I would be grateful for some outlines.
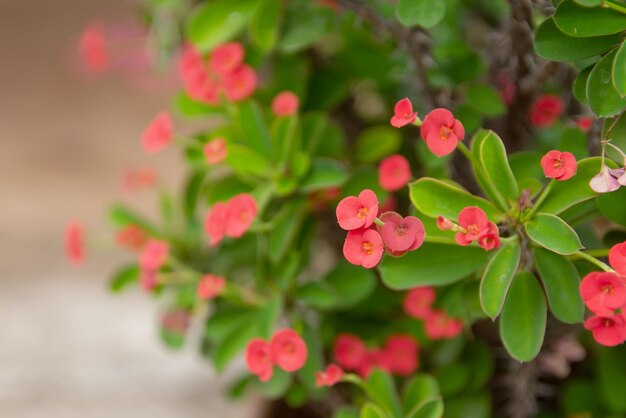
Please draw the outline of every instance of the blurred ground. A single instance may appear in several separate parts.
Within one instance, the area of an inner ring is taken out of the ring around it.
[[[224,379],[216,379],[209,365],[198,358],[193,347],[174,355],[161,346],[156,336],[157,307],[138,290],[116,296],[106,294],[106,276],[122,255],[112,250],[77,271],[66,266],[59,241],[68,218],[83,219],[89,230],[106,232],[103,214],[106,203],[119,196],[119,174],[125,167],[153,165],[173,183],[178,173],[177,155],[170,151],[153,158],[142,155],[138,143],[141,130],[157,111],[168,107],[168,92],[146,92],[110,75],[96,78],[78,75],[71,65],[71,47],[87,22],[97,19],[107,22],[127,19],[133,13],[133,2],[118,0],[0,0],[0,417],[64,417],[153,417],[253,417],[253,413],[243,405],[232,406],[223,396]],[[146,208],[151,202],[151,195],[124,198]]]

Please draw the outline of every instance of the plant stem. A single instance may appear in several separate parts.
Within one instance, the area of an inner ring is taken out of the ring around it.
[[[385,221],[384,223],[381,219],[380,220],[377,216],[374,221],[375,224],[382,227],[383,226],[385,225]]]
[[[555,183],[555,179],[552,179],[543,190],[540,195],[535,202],[529,214],[524,218],[529,219],[537,212],[537,211],[541,205],[545,200],[549,194],[552,188]]]
[[[609,272],[613,272],[614,270],[609,266],[605,263],[599,260],[586,252],[581,251],[577,251],[577,252],[571,255],[570,258],[572,258],[577,259],[575,258],[583,259],[593,264],[594,264],[600,268],[604,271]]]
[[[619,12],[623,14],[626,14],[626,6],[615,3],[610,0],[606,0],[603,2],[603,6]]]
[[[437,243],[446,244],[457,245],[456,239],[447,237],[435,236],[427,234],[425,237],[424,242]]]

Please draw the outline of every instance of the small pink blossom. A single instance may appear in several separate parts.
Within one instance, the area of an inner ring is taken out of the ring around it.
[[[448,110],[443,108],[438,108],[431,111],[425,118],[421,126],[421,136],[425,142],[430,151],[434,154],[441,157],[449,154],[454,151],[457,146],[458,142],[463,140],[465,135],[465,131],[461,122],[454,118],[453,114]]]
[[[161,317],[161,326],[168,331],[183,335],[187,332],[191,322],[191,316],[188,310],[181,309],[176,310],[168,311]]]
[[[134,225],[128,225],[116,233],[116,241],[117,245],[123,248],[129,248],[135,250],[140,250],[147,241],[148,237],[144,230],[138,226]]]
[[[230,237],[235,238],[241,237],[247,231],[257,215],[258,207],[255,199],[249,193],[242,193],[235,196],[228,201],[226,205],[226,225],[225,234]]]
[[[462,332],[462,323],[459,319],[450,318],[445,312],[437,310],[432,310],[429,316],[424,320],[425,331],[426,335],[432,340],[449,339],[456,337]]]
[[[158,176],[156,171],[151,168],[142,168],[138,169],[131,169],[125,170],[122,176],[121,185],[122,190],[128,192],[134,192],[146,188],[150,188],[156,183]]]
[[[299,98],[293,92],[289,91],[283,91],[275,96],[272,102],[272,109],[273,113],[277,116],[288,116],[293,114],[297,112],[299,107]]]
[[[218,202],[213,205],[206,217],[204,225],[205,231],[210,238],[210,245],[215,246],[220,243],[226,234],[226,227],[227,205],[221,202]]]
[[[490,221],[488,223],[487,230],[477,239],[477,244],[486,251],[489,251],[500,247],[500,243],[499,230],[496,224]]]
[[[347,261],[355,265],[360,265],[366,268],[373,268],[378,264],[384,251],[383,241],[379,233],[372,229],[365,230],[359,229],[349,231],[345,240],[343,248],[343,253]]]
[[[227,76],[239,68],[240,68],[243,63],[245,51],[241,43],[235,42],[228,42],[230,43],[225,43],[218,46],[212,51],[210,59],[210,68],[216,73],[223,76]]]
[[[342,229],[350,231],[361,228],[367,228],[373,224],[378,212],[378,199],[375,193],[369,189],[365,189],[360,193],[358,197],[352,196],[347,197],[341,200],[338,205],[336,210],[336,214],[339,225]]]
[[[403,305],[404,312],[411,317],[424,320],[430,315],[434,301],[435,303],[436,295],[434,288],[430,286],[425,286],[421,287],[417,287],[409,290],[405,297]]]
[[[397,256],[402,255],[408,251],[412,251],[418,249],[424,241],[425,236],[425,232],[423,224],[417,217],[412,216],[408,216],[404,218],[396,212],[385,212],[380,216],[380,220],[385,223],[383,226],[379,226],[378,229],[388,252],[392,255]]]
[[[173,140],[173,129],[171,117],[168,112],[160,112],[150,123],[143,132],[142,141],[145,152],[150,153],[154,153],[158,152],[167,146]]]
[[[197,290],[197,294],[199,298],[205,300],[209,300],[214,298],[220,295],[223,291],[226,285],[226,281],[224,277],[219,276],[211,274],[208,274],[203,276],[198,284]]]
[[[551,150],[541,160],[541,165],[545,176],[551,178],[562,181],[569,179],[575,175],[577,171],[577,162],[575,156],[568,152],[563,152],[556,150]]]
[[[257,76],[255,71],[249,66],[245,64],[232,72],[224,76],[223,81],[223,86],[226,96],[230,101],[235,102],[241,101],[251,96],[257,88]]]
[[[260,381],[265,382],[269,381],[273,374],[273,364],[270,352],[270,344],[259,338],[257,338],[250,341],[247,346],[245,358],[248,369],[253,374],[257,375]]]
[[[225,160],[227,156],[227,144],[225,139],[221,137],[213,139],[206,143],[203,149],[204,154],[206,158],[208,164],[213,165],[217,164]]]
[[[442,216],[438,216],[438,217],[436,221],[437,228],[443,231],[447,230],[451,230],[454,228],[455,224],[450,220]]]
[[[142,269],[153,271],[159,270],[165,263],[169,254],[169,244],[165,241],[150,239],[144,246],[139,256],[139,263]]]
[[[83,225],[77,222],[71,222],[66,226],[64,240],[66,257],[72,264],[77,265],[84,263],[85,257],[84,230]]]
[[[337,336],[334,343],[333,352],[333,359],[342,367],[348,370],[355,370],[361,366],[366,361],[367,355],[367,348],[362,339],[355,335],[344,333]]]
[[[385,363],[389,371],[394,374],[400,376],[408,376],[413,374],[417,369],[419,364],[418,349],[418,344],[413,336],[401,334],[392,335],[388,338],[382,351],[386,359]]]
[[[396,191],[404,187],[408,183],[412,176],[409,162],[403,155],[395,154],[384,159],[378,166],[378,175],[379,183],[384,190],[389,191]]]
[[[140,270],[139,281],[141,286],[144,291],[148,292],[152,292],[156,287],[158,285],[156,271],[151,269],[141,268]]]
[[[606,193],[615,191],[619,189],[621,185],[626,185],[626,178],[624,175],[624,169],[610,169],[604,164],[600,172],[600,173],[595,176],[591,179],[589,184],[592,190],[593,190],[597,193]]]
[[[626,279],[626,241],[615,245],[610,249],[608,256],[609,262],[618,275]]]
[[[539,97],[533,104],[530,111],[530,120],[532,124],[538,127],[546,127],[555,123],[562,115],[565,109],[565,105],[563,101],[560,97],[553,94],[546,94]]]
[[[626,303],[626,282],[615,273],[607,272],[593,272],[586,275],[581,282],[579,288],[580,294],[588,309],[599,315],[611,315],[615,310],[623,307]]]
[[[475,240],[477,240],[482,234],[486,232],[489,225],[486,213],[479,207],[471,206],[473,207],[465,207],[459,214],[458,219],[459,225],[463,228],[465,232],[458,232],[456,235],[456,240],[459,245],[468,245]]]
[[[584,326],[586,329],[591,331],[595,340],[600,344],[606,346],[616,346],[626,341],[626,319],[623,313],[621,314],[602,316],[595,316],[591,317],[585,321]]]
[[[592,125],[594,120],[594,118],[590,117],[580,117],[576,119],[575,118],[574,122],[577,127],[584,132],[588,132]]]
[[[290,329],[284,329],[275,333],[270,342],[270,355],[274,363],[287,372],[293,372],[302,368],[306,362],[308,355],[307,347],[303,339],[294,331]]]
[[[86,27],[79,41],[79,51],[88,70],[94,73],[101,73],[108,70],[110,66],[110,54],[107,45],[107,41],[104,32],[104,28],[102,24],[98,23],[93,23]]]
[[[345,373],[342,368],[335,364],[331,364],[323,371],[319,371],[315,373],[316,383],[316,387],[332,386],[341,381]]]
[[[415,121],[418,113],[413,111],[413,107],[411,102],[408,98],[404,98],[397,102],[394,108],[394,115],[391,119],[390,122],[393,127],[398,128],[402,127]]]

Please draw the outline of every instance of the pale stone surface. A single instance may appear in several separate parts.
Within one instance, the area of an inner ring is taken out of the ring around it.
[[[84,221],[91,232],[104,234],[100,240],[110,239],[104,220],[105,203],[119,197],[145,209],[154,206],[153,196],[145,193],[137,197],[120,196],[118,184],[122,168],[133,166],[157,166],[170,184],[176,184],[180,175],[179,154],[171,150],[155,157],[143,156],[139,144],[140,131],[156,112],[169,106],[169,91],[144,91],[110,75],[98,78],[81,76],[71,67],[71,47],[84,26],[94,18],[109,22],[127,19],[138,2],[127,0],[0,0],[0,416],[15,418],[98,418],[255,417],[251,403],[231,405],[222,394],[228,377],[218,379],[193,347],[175,355],[161,346],[156,333],[157,306],[137,289],[115,297],[106,292],[106,275],[126,254],[108,250],[99,255],[93,254],[88,265],[78,270],[70,269],[63,258],[60,242],[65,222],[73,217]]]

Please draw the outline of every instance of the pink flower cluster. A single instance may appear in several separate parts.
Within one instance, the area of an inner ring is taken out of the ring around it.
[[[437,219],[437,226],[442,230],[452,230],[456,232],[455,238],[457,243],[462,246],[466,246],[476,241],[480,247],[488,251],[500,247],[499,231],[497,225],[493,222],[488,220],[486,213],[480,207],[470,206],[461,210],[458,216],[458,224],[441,216]]]
[[[140,277],[140,282],[145,291],[151,291],[157,286],[157,279],[156,275],[158,271],[165,263],[169,255],[169,244],[165,241],[155,239],[151,239],[145,243],[139,255]]]
[[[355,335],[345,333],[337,336],[333,349],[333,360],[346,370],[357,372],[361,377],[367,377],[373,368],[379,368],[399,376],[407,376],[412,374],[417,370],[419,363],[419,348],[417,340],[412,336],[404,334],[398,334],[390,335],[382,348],[369,349],[361,338]]]
[[[205,300],[209,300],[214,298],[220,295],[224,290],[226,285],[226,281],[224,277],[211,274],[207,274],[203,276],[198,284],[197,290],[197,294],[199,298]]]
[[[530,120],[533,125],[539,127],[546,127],[555,123],[562,115],[565,109],[565,105],[563,101],[559,96],[552,94],[544,94],[535,100],[531,108],[529,115]]]
[[[210,239],[210,245],[215,247],[226,236],[236,238],[243,236],[254,220],[258,211],[258,207],[254,198],[250,194],[242,193],[231,198],[225,203],[221,202],[214,204],[205,219],[205,230]]]
[[[270,380],[273,374],[273,367],[275,365],[288,372],[293,372],[302,368],[306,362],[308,354],[307,346],[304,341],[294,330],[288,329],[283,329],[275,333],[269,342],[259,338],[255,338],[248,343],[246,354],[246,360],[247,366],[250,372],[258,376],[259,380],[266,382]]]
[[[227,148],[227,144],[226,140],[222,137],[218,137],[209,141],[204,145],[203,150],[206,160],[209,165],[215,165],[220,163],[226,159],[228,154]]]
[[[244,63],[245,51],[242,45],[236,42],[231,42],[217,46],[212,52],[206,61],[200,52],[190,45],[186,46],[180,59],[180,72],[186,92],[193,99],[211,105],[218,105],[222,96],[225,96],[227,100],[234,102],[244,100],[253,94],[257,86],[257,75],[253,68]]]
[[[615,346],[626,342],[626,241],[612,247],[609,253],[609,262],[616,272],[593,272],[586,275],[581,282],[579,290],[581,296],[587,307],[595,315],[585,320],[584,327],[592,332],[594,338],[599,344],[607,346]]]
[[[433,109],[425,118],[423,122],[417,121],[417,112],[414,112],[412,104],[407,97],[397,102],[394,109],[394,114],[390,122],[393,127],[399,128],[409,124],[421,125],[420,133],[422,138],[431,152],[438,156],[444,156],[449,154],[454,151],[459,141],[463,140],[465,135],[465,131],[464,127],[460,121],[454,118],[453,114],[448,109],[440,108]]]
[[[337,220],[341,228],[348,231],[343,248],[343,254],[350,263],[368,268],[373,268],[378,264],[385,249],[390,255],[398,256],[418,248],[422,245],[425,235],[424,226],[418,218],[412,216],[404,217],[394,212],[384,212],[378,220],[378,230],[371,228],[377,219],[379,203],[375,193],[369,189],[365,189],[357,196],[350,196],[343,199],[339,202],[336,211]]]
[[[332,386],[341,381],[345,373],[343,369],[339,366],[335,364],[331,364],[323,371],[319,371],[315,373],[316,383],[316,387]]]
[[[424,329],[427,336],[430,340],[449,339],[454,338],[461,333],[463,326],[461,321],[457,319],[449,317],[444,311],[435,309],[431,306],[435,303],[436,295],[434,288],[427,286],[414,288],[408,291],[405,297],[403,305],[404,311],[407,315],[413,318],[422,320],[424,323]]]

